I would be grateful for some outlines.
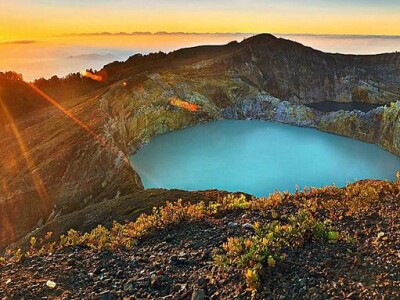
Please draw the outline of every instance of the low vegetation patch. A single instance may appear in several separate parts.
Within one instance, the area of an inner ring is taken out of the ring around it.
[[[356,243],[357,238],[343,228],[336,228],[335,223],[343,219],[380,213],[373,207],[384,204],[387,199],[395,199],[399,194],[399,182],[375,181],[359,181],[342,188],[332,186],[307,189],[293,193],[283,192],[276,192],[265,198],[251,199],[231,195],[208,203],[203,202],[192,204],[179,200],[159,208],[154,208],[152,214],[143,214],[134,221],[126,224],[114,223],[110,229],[99,226],[87,234],[71,230],[56,242],[50,242],[51,232],[39,239],[31,238],[29,251],[22,251],[21,249],[9,250],[4,257],[0,258],[0,266],[11,263],[16,263],[23,259],[38,256],[45,256],[72,247],[78,247],[94,251],[134,251],[137,241],[157,231],[172,228],[176,225],[214,218],[233,211],[258,213],[261,217],[258,221],[250,225],[251,229],[244,235],[227,237],[226,242],[222,244],[220,249],[216,249],[213,257],[215,265],[224,272],[234,270],[241,273],[249,291],[256,292],[264,281],[268,281],[267,274],[279,264],[284,261],[289,253],[310,243],[322,243],[328,245],[332,243]]]
[[[254,234],[250,237],[236,237],[228,238],[227,242],[223,244],[224,253],[215,256],[215,260],[216,264],[226,269],[232,266],[243,270],[249,290],[254,291],[260,286],[260,279],[265,273],[265,268],[274,268],[276,263],[285,259],[287,251],[294,248],[301,247],[304,243],[308,242],[312,239],[324,242],[336,242],[339,238],[339,232],[335,231],[331,228],[330,221],[318,222],[310,212],[306,210],[301,210],[296,215],[290,216],[284,224],[276,220],[264,225],[257,223],[254,224]]]

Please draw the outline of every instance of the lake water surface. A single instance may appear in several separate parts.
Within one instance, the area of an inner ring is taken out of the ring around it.
[[[188,190],[220,189],[230,191],[242,191],[258,196],[266,196],[276,189],[294,191],[296,187],[312,186],[319,187],[332,184],[343,186],[348,181],[372,178],[394,180],[396,171],[400,169],[400,158],[376,146],[351,139],[310,129],[263,121],[241,121],[223,120],[168,133],[155,138],[132,157],[133,164],[141,177],[145,188],[176,188]]]

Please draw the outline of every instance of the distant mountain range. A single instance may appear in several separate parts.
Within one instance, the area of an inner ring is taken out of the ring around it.
[[[99,60],[100,61],[104,61],[109,62],[117,59],[117,57],[111,54],[80,54],[82,55],[68,56],[67,59],[76,60],[91,60],[95,61]]]
[[[61,36],[124,36],[147,35],[246,35],[251,36],[256,34],[253,33],[231,32],[225,32],[227,33],[219,32],[206,32],[202,33],[198,32],[169,32],[165,31],[153,32],[146,32],[139,31],[135,32],[102,32],[80,33],[69,33]]]

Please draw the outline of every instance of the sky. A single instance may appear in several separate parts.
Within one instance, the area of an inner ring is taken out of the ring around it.
[[[167,52],[184,47],[208,44],[223,44],[235,40],[240,41],[254,34],[267,32],[296,41],[323,51],[357,54],[371,54],[387,52],[400,51],[400,0],[267,0],[89,0],[0,0],[0,71],[14,70],[23,74],[25,79],[30,80],[41,77],[62,76],[89,68],[100,69],[103,65],[116,60],[122,61],[134,54],[162,51]],[[150,32],[155,33],[160,31],[194,33],[198,34],[134,34],[116,35],[114,33]],[[114,35],[97,33],[110,32]]]
[[[345,34],[400,35],[400,0],[301,0],[189,0],[148,0],[142,1],[128,0],[0,0],[0,40],[31,39],[74,33],[101,32],[163,31],[206,32],[246,32],[258,33],[263,32],[284,33]]]

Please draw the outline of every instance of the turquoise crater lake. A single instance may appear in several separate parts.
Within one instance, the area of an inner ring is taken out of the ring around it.
[[[312,129],[256,120],[247,121],[222,120],[172,132],[156,137],[132,157],[134,167],[141,177],[145,188],[159,188],[193,190],[218,189],[234,192],[239,191],[259,196],[267,196],[276,189],[294,191],[296,187],[312,186],[317,187],[334,184],[341,186],[356,179],[383,179],[394,180],[396,171],[400,169],[400,158],[374,145],[335,135],[322,132]]]

